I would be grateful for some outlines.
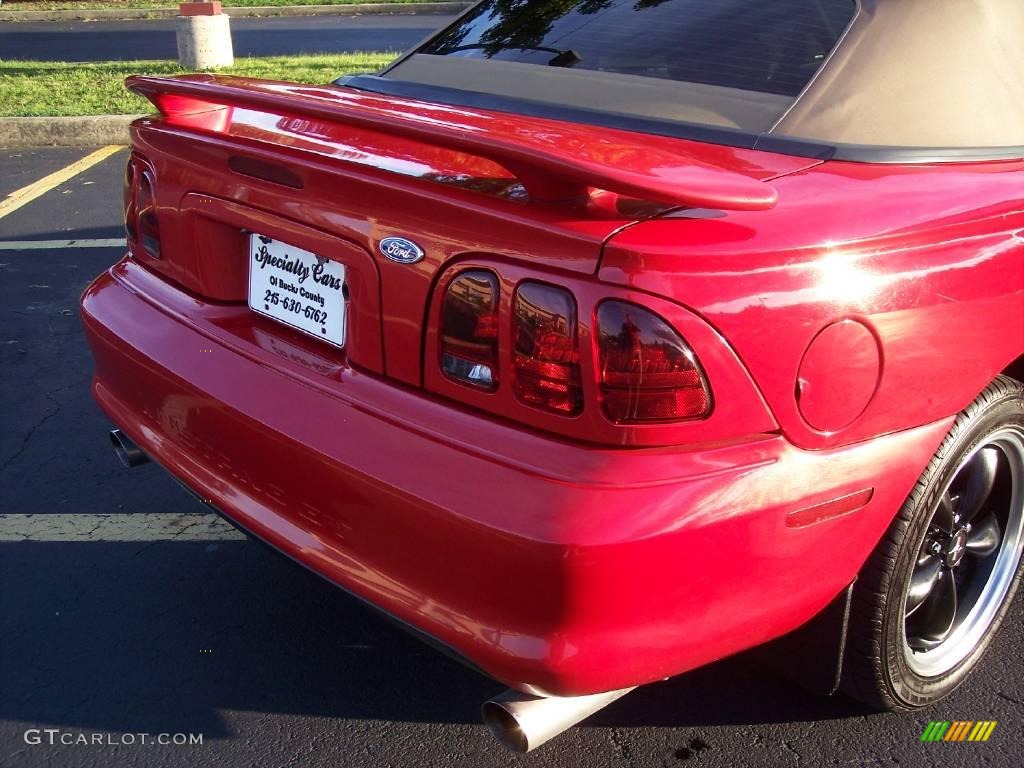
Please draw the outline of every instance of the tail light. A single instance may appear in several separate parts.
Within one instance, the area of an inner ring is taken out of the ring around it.
[[[129,162],[126,172],[124,190],[125,227],[129,244],[139,246],[152,257],[160,258],[160,235],[155,196],[155,183],[153,173],[137,158],[133,157]]]
[[[134,242],[137,238],[137,211],[135,207],[134,194],[136,170],[136,165],[134,159],[130,159],[128,163],[126,169],[123,187],[123,195],[125,226],[128,242]]]
[[[430,316],[436,330],[425,335],[433,363],[424,372],[424,385],[432,392],[528,426],[595,443],[626,446],[676,445],[693,439],[712,440],[731,435],[734,427],[722,419],[707,419],[714,405],[703,367],[683,335],[706,348],[715,378],[721,373],[722,355],[714,350],[717,337],[702,321],[665,299],[652,296],[637,303],[609,297],[607,284],[578,280],[565,286],[541,281],[532,267],[506,264],[465,265],[441,282]],[[731,409],[757,431],[771,430],[774,421],[759,419],[760,411],[746,405],[749,400],[740,375],[740,386],[726,385],[719,396],[731,402],[738,391],[740,404]],[[502,292],[515,285],[511,294]]]
[[[520,401],[534,407],[566,415],[577,415],[582,409],[583,402],[580,376],[576,308],[575,300],[568,291],[543,283],[522,283],[516,292],[513,321],[514,353],[514,375],[513,390]]]
[[[604,410],[608,418],[615,423],[661,422],[697,418],[709,415],[711,404],[711,397],[695,355],[678,333],[659,316],[638,306],[624,302],[611,300],[602,303],[598,310],[598,339],[600,358],[599,378]]]
[[[462,273],[450,283],[445,293],[442,309],[440,349],[442,371],[451,379],[483,389],[492,390],[497,387],[498,354],[498,302],[500,293],[497,275],[487,270],[470,270]]]
[[[160,258],[160,238],[155,197],[155,187],[152,174],[149,170],[144,170],[137,175],[137,188],[135,205],[137,210],[138,238],[145,251],[155,258]]]

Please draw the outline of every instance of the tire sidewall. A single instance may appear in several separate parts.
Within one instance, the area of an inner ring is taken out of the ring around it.
[[[925,491],[912,513],[897,554],[887,598],[882,629],[883,670],[889,688],[900,706],[911,708],[927,706],[950,692],[963,682],[985,653],[1010,606],[1021,579],[1020,565],[1005,597],[991,624],[973,650],[954,667],[935,677],[922,677],[910,668],[904,656],[905,632],[904,609],[906,596],[916,560],[924,541],[933,511],[963,461],[997,431],[1014,426],[1024,431],[1024,402],[1018,389],[985,404],[944,447],[939,464],[928,480]]]

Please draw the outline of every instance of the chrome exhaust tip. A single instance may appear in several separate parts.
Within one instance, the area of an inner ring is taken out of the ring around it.
[[[628,688],[598,694],[573,697],[539,697],[510,690],[484,703],[482,707],[482,718],[497,740],[507,747],[518,752],[529,752],[633,690]]]
[[[128,468],[134,468],[149,462],[149,457],[129,438],[119,429],[112,429],[109,433],[110,440],[114,448],[115,453],[123,465]]]

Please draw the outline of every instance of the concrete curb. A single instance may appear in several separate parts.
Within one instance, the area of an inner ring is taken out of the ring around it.
[[[103,115],[75,117],[16,117],[0,118],[0,148],[15,148],[57,146],[71,146],[82,147],[127,144],[129,140],[128,125],[142,115]]]
[[[348,5],[266,6],[240,7],[227,7],[222,10],[232,17],[381,15],[392,14],[408,15],[449,14],[460,13],[474,3],[468,2],[389,3],[385,2]],[[103,9],[47,11],[0,11],[0,22],[56,22],[118,20],[162,19],[177,17],[179,11],[176,7],[159,9]]]

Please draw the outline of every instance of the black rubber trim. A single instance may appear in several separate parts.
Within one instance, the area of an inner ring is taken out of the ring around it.
[[[931,164],[994,161],[1005,161],[1024,160],[1024,145],[1012,147],[948,147],[944,148],[910,147],[891,147],[868,145],[836,144],[834,159],[855,162],[886,164]]]
[[[799,628],[782,637],[750,650],[750,656],[779,674],[791,679],[807,691],[816,695],[831,696],[839,690],[846,651],[853,592],[856,578],[819,613]]]
[[[1011,147],[940,148],[884,146],[848,144],[827,144],[789,137],[609,112],[570,107],[467,90],[408,82],[376,75],[350,75],[335,81],[337,85],[380,94],[586,124],[650,134],[816,159],[879,164],[923,164],[1014,160],[1024,159],[1024,145]]]

